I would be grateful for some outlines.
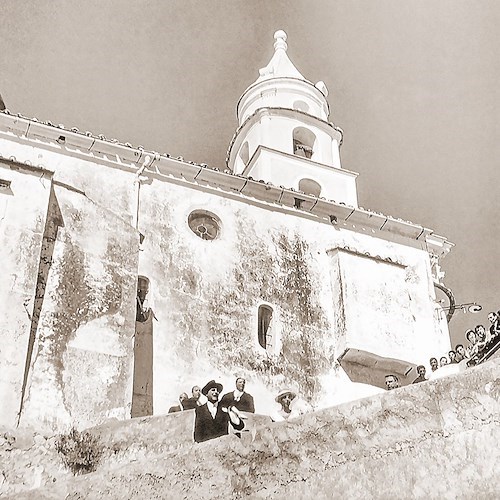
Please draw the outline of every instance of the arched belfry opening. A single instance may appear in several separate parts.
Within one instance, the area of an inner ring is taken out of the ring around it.
[[[295,100],[293,104],[293,109],[295,109],[302,112],[307,113],[309,112],[309,105],[305,102],[301,100]]]
[[[308,178],[304,178],[299,181],[298,189],[306,194],[319,197],[321,193],[322,188],[320,184],[313,180]]]
[[[293,153],[297,156],[299,156],[310,159],[313,155],[316,138],[315,134],[310,130],[304,127],[296,127],[293,131]]]

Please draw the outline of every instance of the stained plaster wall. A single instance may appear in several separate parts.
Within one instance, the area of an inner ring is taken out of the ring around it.
[[[20,425],[54,428],[74,424],[80,427],[94,423],[110,416],[129,417],[132,392],[132,349],[135,324],[135,298],[139,233],[131,225],[137,205],[137,186],[133,172],[139,167],[134,162],[136,154],[130,154],[130,161],[122,166],[120,158],[103,148],[104,153],[88,152],[92,139],[82,138],[82,145],[61,144],[38,137],[26,138],[10,133],[0,135],[0,151],[2,156],[30,164],[48,166],[56,172],[57,186],[51,191],[47,224],[38,221],[43,233],[42,244],[33,255],[29,276],[36,284],[36,291],[30,295],[32,301],[28,306],[33,309],[30,345],[17,350],[17,358],[29,360]],[[30,214],[44,199],[35,188],[42,184],[38,183],[13,197],[17,203],[16,214]],[[23,380],[20,361],[16,359],[15,387],[9,387],[9,395],[19,401],[21,392],[18,386]],[[22,242],[16,250],[20,256],[28,257],[30,248]],[[16,333],[19,328],[9,319],[9,328]],[[30,228],[29,222],[19,221],[20,227]],[[20,217],[8,214],[13,225]],[[15,301],[18,309],[23,306],[24,299]],[[117,168],[109,170],[109,161],[114,161]],[[11,356],[8,361],[2,356],[2,362],[12,364]],[[9,342],[8,346],[19,347],[15,342]],[[22,405],[16,402],[17,412]]]
[[[417,364],[429,358],[430,353],[446,349],[450,340],[441,334],[434,315],[433,290],[427,254],[425,250],[342,229],[204,192],[155,180],[141,189],[140,231],[146,236],[140,260],[140,272],[151,279],[150,300],[159,322],[155,324],[154,347],[154,414],[165,412],[180,393],[214,378],[219,378],[228,390],[233,390],[235,375],[247,377],[248,389],[255,397],[257,412],[268,413],[275,409],[274,394],[283,387],[292,386],[314,405],[320,407],[359,397],[379,390],[350,382],[336,360],[348,342],[368,347],[381,355],[395,355]],[[195,209],[210,210],[222,220],[221,236],[213,241],[200,240],[187,226],[188,214]],[[257,308],[263,302],[274,307],[273,335],[280,335],[281,351],[266,351],[259,346],[257,339]],[[340,266],[342,274],[342,293],[336,293],[331,278],[332,258],[329,251],[339,246],[355,248],[363,255],[346,254]],[[373,265],[361,279],[357,267],[363,268],[365,252],[402,262],[398,266],[373,259]],[[401,307],[401,300],[415,305],[394,323],[394,316],[385,314]],[[374,323],[361,323],[362,312],[366,312]],[[374,290],[384,295],[374,303],[371,295]],[[387,272],[393,265],[398,269],[396,275]]]
[[[88,198],[112,212],[119,218],[131,223],[135,212],[137,199],[134,172],[141,165],[131,162],[125,162],[115,154],[109,153],[89,152],[88,148],[91,142],[81,147],[57,144],[56,142],[32,137],[28,140],[13,134],[4,134],[0,132],[0,153],[6,158],[14,157],[23,162],[28,162],[34,165],[42,165],[55,173],[54,179],[60,182],[85,193]],[[114,162],[115,168],[110,168],[110,161]]]
[[[133,337],[135,325],[135,305],[136,275],[139,240],[138,232],[128,224],[90,200],[81,193],[57,184],[54,189],[62,221],[57,235],[45,291],[45,297],[41,313],[30,377],[29,389],[21,417],[21,424],[38,426],[42,423],[52,429],[72,425],[83,427],[112,416],[127,418],[130,414],[132,389]]]
[[[21,402],[21,397],[37,280],[37,276],[51,184],[49,173],[38,170],[11,170],[12,163],[0,161],[0,179],[11,181],[10,192],[0,192],[0,258],[5,274],[0,283],[0,363],[0,424],[11,425],[16,424]]]
[[[257,411],[267,413],[275,409],[274,394],[285,386],[292,386],[318,408],[379,391],[371,387],[352,383],[336,362],[347,339],[373,346],[374,328],[350,327],[345,315],[373,309],[370,295],[358,279],[356,268],[360,256],[343,259],[342,293],[338,293],[336,280],[332,280],[332,248],[348,247],[402,262],[416,282],[409,287],[407,279],[391,286],[390,301],[412,292],[416,304],[413,310],[415,327],[402,328],[398,355],[419,364],[432,353],[446,350],[450,342],[433,319],[433,292],[427,253],[420,242],[404,245],[381,238],[383,233],[368,230],[359,233],[278,211],[275,207],[260,208],[250,199],[247,204],[224,195],[186,187],[151,176],[141,185],[138,228],[145,237],[139,257],[139,273],[151,278],[149,301],[157,318],[154,334],[154,413],[163,413],[177,400],[178,394],[215,377],[222,379],[227,390],[233,389],[234,375],[246,375],[249,390],[256,398]],[[136,285],[135,262],[122,263],[124,247],[137,248],[130,231],[138,198],[138,185],[134,181],[134,164],[112,169],[106,162],[106,155],[92,159],[83,151],[60,151],[53,144],[4,141],[3,145],[25,160],[49,163],[56,168],[55,179],[85,192],[85,197],[73,191],[70,207],[76,198],[86,199],[86,206],[78,207],[82,218],[77,227],[67,226],[60,232],[54,255],[59,263],[52,268],[53,284],[58,283],[68,264],[64,255],[73,251],[64,235],[75,234],[78,256],[70,259],[92,276],[91,282],[105,292],[108,285],[114,290],[116,282],[110,283],[108,271],[98,261],[127,270],[128,275],[119,278],[128,309],[126,318],[133,314],[133,291]],[[33,386],[26,410],[26,421],[35,421],[52,396],[52,388],[57,386],[58,402],[48,413],[47,422],[69,422],[81,409],[83,422],[91,418],[83,406],[84,397],[76,397],[75,410],[67,408],[59,371],[51,366],[48,358],[38,354]],[[76,310],[59,354],[67,357],[67,346],[87,323],[106,331],[116,312],[108,313],[109,301],[82,315]],[[193,209],[211,210],[223,220],[220,239],[209,242],[200,239],[187,228],[187,217]],[[274,309],[272,332],[277,349],[266,351],[259,346],[256,333],[257,309],[260,303],[270,303]],[[122,349],[122,339],[110,349],[117,349],[110,373],[101,376],[107,383],[119,377],[121,390],[131,384],[122,366],[130,352]],[[93,241],[80,236],[93,229],[98,221],[111,227],[122,244],[117,254],[109,253],[106,236]],[[61,306],[68,307],[54,285],[55,298],[46,304],[40,338],[50,346],[50,330],[54,324],[54,311]],[[125,415],[126,399],[122,391],[119,404],[114,400],[101,406],[95,415]],[[73,294],[95,303],[97,295],[84,279],[78,282]],[[349,311],[346,306],[345,288],[360,288],[359,298]],[[383,332],[392,320],[377,313],[378,331]],[[374,281],[384,283],[384,272],[379,272]],[[89,370],[89,381],[100,382]],[[101,348],[106,356],[112,356],[111,351]],[[76,361],[74,368],[79,371],[82,365]],[[110,329],[116,332],[120,321]],[[91,352],[81,348],[80,355]],[[95,263],[88,267],[89,258]]]
[[[391,262],[343,250],[329,251],[331,262],[330,268],[338,267],[340,287],[338,300],[344,303],[345,331],[345,347],[365,349],[383,356],[410,360],[418,363],[418,358],[408,355],[414,350],[421,359],[422,352],[431,353],[425,346],[434,347],[432,337],[435,332],[435,305],[427,298],[432,296],[433,290],[429,288],[428,271],[425,260],[416,258],[411,262],[407,258],[398,262]]]

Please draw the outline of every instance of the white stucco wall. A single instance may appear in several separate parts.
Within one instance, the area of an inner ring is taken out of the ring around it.
[[[256,200],[146,172],[140,190],[138,229],[145,237],[135,264],[129,259],[118,281],[127,291],[127,300],[114,310],[100,312],[77,326],[58,358],[63,364],[62,379],[52,375],[42,351],[37,357],[26,412],[39,417],[48,400],[59,401],[56,408],[47,408],[48,418],[68,423],[74,416],[68,407],[83,409],[74,372],[88,353],[95,364],[101,358],[112,372],[115,360],[123,365],[130,349],[121,349],[131,328],[114,338],[121,331],[117,315],[133,315],[133,296],[137,274],[147,275],[151,281],[149,303],[156,315],[153,337],[154,413],[165,413],[181,393],[214,378],[220,379],[228,390],[233,390],[236,375],[245,376],[259,412],[268,413],[275,409],[274,395],[283,387],[292,387],[317,408],[362,396],[380,389],[351,382],[336,360],[347,344],[416,363],[426,362],[430,353],[440,352],[449,340],[434,315],[432,284],[425,243],[389,237],[391,233],[372,230],[359,232],[300,215],[300,211],[261,203]],[[133,252],[134,230],[131,226],[137,206],[137,186],[134,182],[135,164],[111,168],[108,159],[59,150],[55,146],[1,138],[0,147],[6,154],[56,168],[55,179],[64,183],[67,214],[82,214],[62,229],[54,254],[58,263],[52,270],[52,294],[44,305],[46,317],[38,332],[50,346],[50,330],[56,323],[50,307],[59,307],[61,294],[57,272],[65,272],[63,251],[72,237],[85,263],[86,272],[96,284],[106,282],[106,273],[99,261],[118,269],[126,251]],[[280,348],[267,353],[257,342],[256,313],[260,303],[272,304]],[[220,237],[212,242],[199,239],[187,226],[187,217],[195,208],[215,213],[222,222]],[[125,417],[133,359],[128,360],[127,370],[120,370],[120,391],[99,415]],[[100,402],[107,395],[112,375],[98,376],[79,370],[86,391],[100,382],[104,385],[94,390]],[[123,237],[118,255],[106,251],[108,238],[115,231]],[[332,273],[332,253],[341,248],[337,274]],[[104,233],[97,239],[88,238],[102,221]],[[389,301],[371,299],[373,292],[385,291]],[[94,350],[88,348],[95,340],[95,329],[102,333]],[[399,262],[399,267],[378,261],[379,257]],[[95,289],[81,292],[95,301]],[[411,295],[411,306],[394,319],[399,307],[407,308]],[[353,249],[372,258],[351,253]]]
[[[245,172],[255,180],[263,180],[278,186],[290,187],[298,190],[300,179],[307,178],[316,181],[322,187],[320,196],[337,202],[341,202],[354,207],[358,206],[356,183],[357,174],[343,169],[318,164],[291,154],[287,155],[264,148],[260,148],[250,162]]]
[[[26,360],[37,279],[38,266],[50,190],[50,176],[39,171],[18,171],[10,169],[6,162],[0,161],[0,179],[11,181],[10,192],[0,192],[0,256],[5,275],[0,283],[0,301],[2,314],[0,314],[0,424],[12,426],[16,425],[21,402],[21,394]]]
[[[431,353],[446,350],[449,341],[439,328],[435,316],[427,251],[284,214],[266,210],[211,194],[176,186],[169,186],[167,200],[164,183],[154,180],[152,184],[142,188],[140,231],[146,235],[140,261],[140,272],[152,279],[151,302],[158,320],[155,324],[154,345],[154,413],[164,413],[175,401],[178,394],[215,377],[232,389],[235,375],[242,374],[248,379],[248,389],[256,398],[257,411],[265,413],[274,410],[274,395],[283,385],[301,389],[301,381],[284,371],[273,376],[251,371],[244,361],[238,365],[234,360],[223,362],[225,350],[232,344],[212,346],[214,322],[228,335],[237,336],[246,351],[241,355],[258,359],[267,357],[257,342],[255,315],[259,303],[270,303],[275,309],[280,322],[281,340],[296,342],[310,330],[319,343],[315,347],[324,354],[322,373],[314,375],[314,404],[319,407],[380,390],[350,382],[335,361],[347,345],[368,350],[378,355],[399,358],[417,364],[426,363]],[[310,286],[316,312],[321,319],[295,325],[291,315],[294,301],[286,297],[286,272],[280,251],[280,238],[289,244],[297,238],[308,247],[303,259],[309,276],[301,276]],[[194,209],[210,210],[222,220],[220,239],[205,242],[193,234],[187,225],[187,215]],[[331,249],[352,247],[371,254],[374,258],[344,252],[340,265],[343,301],[336,303],[334,287],[329,270],[332,266]],[[274,287],[270,292],[262,286],[263,274],[271,277]],[[396,265],[377,260],[376,255],[402,262]],[[239,289],[235,276],[244,276],[244,287]],[[217,349],[220,359],[214,359],[212,349]],[[375,299],[374,292],[386,294]],[[338,315],[345,318],[344,323],[339,322]]]

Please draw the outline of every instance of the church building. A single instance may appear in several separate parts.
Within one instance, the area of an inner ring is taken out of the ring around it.
[[[165,413],[181,394],[214,378],[223,382],[225,391],[233,390],[235,376],[245,377],[258,414],[269,414],[275,406],[274,396],[283,388],[293,389],[316,410],[384,390],[384,375],[397,374],[403,386],[417,377],[415,367],[450,348],[448,324],[436,299],[435,287],[443,287],[439,263],[453,245],[424,226],[359,207],[355,172],[342,168],[340,151],[344,132],[331,121],[326,84],[309,82],[288,58],[286,33],[276,31],[273,57],[237,102],[237,128],[228,148],[226,164],[214,168],[47,122],[13,114],[6,109],[0,112],[0,253],[6,274],[1,286],[0,349],[0,424],[62,429],[72,425],[84,428],[114,417],[120,419]]]

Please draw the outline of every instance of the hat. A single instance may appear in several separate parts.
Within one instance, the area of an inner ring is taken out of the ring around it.
[[[214,380],[212,380],[206,384],[201,390],[202,394],[206,396],[209,390],[213,388],[217,388],[218,392],[221,393],[223,389],[223,388],[222,384],[214,382],[216,381]]]
[[[279,392],[275,399],[275,401],[279,403],[282,397],[286,395],[286,394],[290,394],[292,400],[295,399],[296,395],[293,391],[289,390],[283,390]]]

